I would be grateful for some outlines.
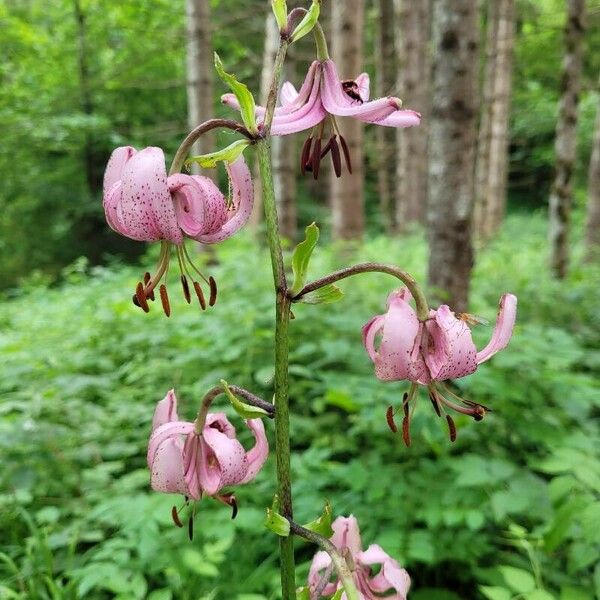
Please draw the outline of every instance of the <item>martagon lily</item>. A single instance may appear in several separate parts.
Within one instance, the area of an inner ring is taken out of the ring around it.
[[[191,301],[190,280],[203,309],[207,306],[202,289],[196,278],[196,274],[210,286],[209,304],[213,305],[216,299],[216,283],[212,277],[206,278],[193,263],[185,247],[184,240],[189,238],[205,244],[221,242],[235,233],[248,221],[253,205],[253,187],[249,169],[241,156],[235,161],[226,165],[232,189],[231,200],[226,199],[215,184],[208,177],[180,174],[167,176],[163,151],[156,147],[148,147],[138,152],[130,146],[114,149],[105,171],[103,204],[107,221],[111,228],[122,235],[138,241],[161,242],[161,252],[156,272],[151,276],[148,272],[136,288],[134,303],[148,313],[148,301],[154,299],[154,290],[160,284],[160,295],[164,310],[169,316],[170,310],[166,286],[160,282],[166,278],[172,247],[176,250],[182,286],[187,303]]]
[[[253,434],[256,444],[247,452],[237,439],[235,428],[223,413],[208,413],[203,422],[186,422],[179,419],[177,411],[177,399],[174,390],[170,390],[162,401],[158,403],[154,414],[152,426],[153,430],[148,444],[147,461],[151,474],[151,486],[155,491],[182,494],[188,503],[189,499],[198,501],[207,495],[233,507],[233,519],[238,512],[234,493],[222,491],[227,487],[248,483],[255,478],[266,460],[269,448],[262,419],[250,419],[245,422]],[[176,523],[180,525],[178,510],[174,506],[172,515]]]
[[[363,552],[358,522],[353,515],[346,517],[338,517],[332,525],[334,533],[330,540],[342,554],[352,570],[354,582],[360,595],[361,600],[375,600],[383,597],[389,600],[406,600],[410,585],[410,577],[406,570],[400,567],[399,563],[388,555],[378,544],[372,544]],[[319,551],[315,555],[311,564],[308,581],[312,597],[331,596],[343,586],[339,580],[330,581],[327,575],[331,566],[331,558],[325,551]],[[376,575],[372,573],[374,565],[380,565],[380,569]],[[345,592],[340,598],[346,600]]]
[[[335,172],[338,178],[341,174],[341,163],[340,146],[344,156],[348,170],[352,172],[351,159],[346,141],[340,133],[335,117],[352,117],[362,121],[388,127],[402,128],[418,126],[422,115],[412,110],[401,110],[402,103],[400,99],[395,97],[385,97],[370,101],[370,82],[368,74],[363,73],[354,80],[340,80],[335,63],[330,59],[313,62],[299,91],[289,81],[283,84],[281,92],[281,106],[276,107],[271,129],[271,135],[287,135],[311,129],[313,130],[304,144],[301,157],[301,172],[312,171],[314,177],[318,179],[319,167],[322,160],[330,151]],[[223,103],[240,111],[239,103],[233,94],[226,94],[222,96]],[[264,118],[266,107],[256,106],[256,119]],[[329,138],[323,146],[323,140],[327,130]],[[264,125],[259,122],[259,130]]]
[[[479,365],[507,346],[511,338],[516,318],[517,298],[511,294],[504,294],[500,299],[498,315],[493,334],[488,344],[479,352],[475,347],[468,323],[476,323],[478,318],[462,313],[455,314],[447,305],[442,305],[436,310],[431,310],[428,321],[421,322],[409,302],[413,298],[407,288],[403,288],[389,295],[387,314],[373,317],[362,329],[363,343],[374,365],[377,378],[383,381],[407,380],[412,382],[410,391],[404,395],[402,407],[404,411],[403,428],[404,441],[410,446],[409,426],[410,422],[409,404],[415,396],[419,385],[426,386],[431,402],[439,417],[446,408],[471,416],[476,420],[481,420],[489,409],[482,405],[459,397],[444,382],[451,379],[463,377],[476,371]],[[456,428],[450,415],[446,415],[452,441],[456,438]],[[393,412],[391,407],[388,411],[388,423],[394,431]],[[375,342],[380,333],[381,339],[378,349]]]

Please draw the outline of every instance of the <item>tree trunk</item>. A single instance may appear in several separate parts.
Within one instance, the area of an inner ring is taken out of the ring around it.
[[[586,261],[591,262],[600,259],[600,102],[599,104],[596,119],[595,129],[592,152],[589,168],[588,177],[587,222],[586,223]]]
[[[397,162],[395,206],[397,228],[402,231],[409,222],[424,222],[426,210],[428,181],[427,167],[428,139],[431,88],[431,54],[430,49],[431,27],[431,0],[395,0],[396,16],[398,34],[397,52],[399,59],[398,93],[405,102],[406,107],[419,111],[423,116],[420,127],[397,130]]]
[[[394,46],[394,7],[393,0],[377,0],[378,14],[378,35],[376,40],[377,52],[376,56],[377,68],[377,75],[376,88],[378,97],[396,95],[396,89],[397,58]],[[392,194],[395,187],[395,166],[393,158],[396,154],[396,133],[393,128],[381,127],[376,127],[377,151],[377,175],[379,199],[381,216],[385,231],[389,234],[395,229],[395,215],[392,209]]]
[[[214,113],[213,98],[213,55],[211,39],[210,16],[210,5],[209,0],[186,0],[187,56],[187,89],[188,111],[188,125],[191,130],[201,123],[213,117]],[[209,132],[201,137],[194,147],[194,152],[202,154],[211,152],[215,150],[213,133]],[[216,171],[207,171],[204,175],[216,179]]]
[[[471,272],[474,260],[471,234],[471,226],[474,190],[474,166],[478,101],[477,55],[479,35],[477,0],[435,0],[433,20],[433,91],[429,149],[429,200],[427,213],[430,254],[428,280],[438,297],[458,311],[467,310]]]
[[[337,178],[331,170],[330,187],[332,210],[332,234],[334,239],[348,240],[361,238],[364,230],[363,147],[363,130],[362,123],[356,119],[342,118],[337,120],[341,131],[347,142],[352,160],[353,173],[344,172],[341,178]],[[345,79],[354,79],[362,70],[364,13],[364,0],[346,0],[332,3],[332,57],[336,62],[340,76]]]
[[[514,0],[494,0],[489,3],[483,102],[477,154],[475,214],[475,230],[479,239],[486,240],[499,230],[503,220],[506,204],[506,190],[508,170],[508,134],[511,88],[513,50],[515,30],[515,9]]]
[[[555,177],[549,200],[549,224],[550,264],[553,275],[558,278],[564,278],[568,272],[569,254],[569,228],[572,199],[572,178],[576,155],[576,133],[578,114],[578,104],[581,81],[585,4],[585,0],[567,0],[567,22],[565,30],[566,51],[563,61],[563,75],[561,87],[561,96],[555,143]]]

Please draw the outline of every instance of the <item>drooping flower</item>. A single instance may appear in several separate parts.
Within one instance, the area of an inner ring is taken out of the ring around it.
[[[178,174],[167,177],[164,155],[160,148],[148,147],[138,152],[133,147],[119,147],[113,151],[105,171],[103,204],[107,221],[111,228],[122,235],[138,241],[161,242],[161,252],[155,275],[147,274],[137,287],[134,302],[148,312],[148,300],[154,300],[154,289],[160,284],[160,295],[166,314],[170,312],[166,286],[160,283],[167,275],[172,246],[176,251],[185,299],[190,302],[190,280],[203,309],[206,304],[201,286],[196,279],[196,274],[209,285],[211,294],[209,304],[213,305],[216,299],[216,284],[212,277],[206,278],[194,265],[185,247],[184,240],[189,238],[205,244],[217,243],[233,235],[248,221],[253,205],[252,179],[248,168],[242,156],[227,166],[233,196],[229,202],[208,177]]]
[[[509,344],[516,318],[517,298],[511,294],[504,294],[500,300],[497,320],[493,334],[489,342],[480,352],[476,350],[468,323],[477,322],[476,318],[464,313],[455,314],[446,304],[431,312],[428,321],[421,322],[409,303],[412,297],[405,287],[389,295],[387,314],[373,317],[362,329],[363,343],[374,365],[377,378],[383,381],[407,380],[412,382],[410,391],[404,395],[403,404],[404,415],[403,432],[405,442],[409,445],[409,404],[415,396],[419,384],[426,386],[435,411],[439,416],[448,408],[481,420],[489,409],[480,404],[459,397],[443,382],[471,374],[482,364]],[[446,415],[451,438],[454,442],[456,431],[451,415]],[[393,430],[393,413],[388,409],[388,422]],[[382,334],[378,349],[375,344],[377,334]]]
[[[247,452],[237,439],[235,428],[223,413],[208,413],[199,432],[197,423],[178,420],[177,400],[174,390],[170,390],[164,399],[159,402],[155,410],[147,454],[147,461],[151,474],[151,486],[154,491],[183,494],[185,498],[199,501],[205,496],[213,497],[233,507],[233,518],[237,512],[235,496],[223,488],[247,483],[255,478],[266,460],[269,448],[262,419],[250,419],[245,422],[253,434],[256,442],[253,448]],[[176,520],[176,508],[173,513]]]
[[[370,82],[368,74],[363,73],[354,80],[340,80],[335,63],[330,59],[321,62],[316,60],[311,64],[304,82],[298,92],[290,82],[283,83],[281,94],[281,107],[276,107],[271,130],[271,135],[286,135],[313,129],[304,145],[301,158],[301,172],[312,171],[314,178],[318,178],[320,161],[330,152],[336,176],[341,176],[341,163],[340,146],[348,168],[352,172],[351,159],[346,141],[340,133],[335,117],[352,117],[368,123],[397,128],[403,128],[419,125],[422,116],[418,112],[401,109],[402,101],[395,97],[386,97],[370,101]],[[224,103],[239,110],[240,106],[233,94],[226,94],[221,98]],[[256,119],[264,118],[265,107],[256,106]],[[327,132],[329,139],[323,144],[324,137]]]
[[[347,517],[338,517],[332,525],[334,532],[331,541],[345,557],[353,572],[354,581],[361,598],[365,600],[373,600],[384,597],[389,600],[406,600],[410,585],[410,577],[406,570],[400,567],[399,563],[388,555],[378,544],[372,544],[363,552],[358,522],[355,517],[351,515]],[[331,564],[331,558],[325,551],[319,551],[315,555],[311,564],[308,581],[311,593],[320,592],[319,596],[331,596],[343,586],[338,579],[334,580],[323,581]],[[373,565],[382,565],[376,575],[372,575]],[[342,599],[346,600],[346,595],[342,594]]]

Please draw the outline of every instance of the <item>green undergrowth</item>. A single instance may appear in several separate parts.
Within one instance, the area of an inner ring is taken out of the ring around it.
[[[347,296],[339,303],[325,306],[295,306],[291,344],[291,391],[294,495],[298,522],[313,520],[329,498],[336,514],[354,513],[360,520],[364,545],[376,542],[409,569],[413,582],[410,600],[454,600],[463,599],[592,600],[600,591],[600,430],[600,334],[598,270],[579,266],[577,251],[572,272],[565,282],[554,282],[547,275],[544,222],[539,217],[512,217],[500,238],[480,253],[473,283],[472,312],[493,321],[499,296],[506,290],[519,295],[519,320],[510,346],[472,376],[455,383],[465,396],[494,408],[482,423],[458,417],[458,440],[451,445],[444,421],[438,419],[423,396],[415,413],[410,450],[386,427],[386,408],[400,403],[405,384],[377,382],[361,343],[360,326],[385,306],[386,296],[397,284],[388,276],[371,274],[340,283]],[[31,283],[0,307],[0,599],[216,599],[257,600],[278,598],[277,541],[261,524],[274,491],[274,456],[254,483],[236,490],[241,511],[234,522],[227,508],[209,499],[197,505],[194,542],[171,522],[170,509],[182,499],[149,492],[145,448],[155,403],[173,386],[179,395],[181,417],[192,418],[202,393],[222,378],[270,399],[273,304],[267,251],[242,238],[218,248],[218,265],[204,267],[219,280],[219,303],[204,313],[180,299],[176,283],[171,283],[172,317],[167,320],[156,305],[146,316],[129,299],[140,274],[154,259],[148,255],[143,266],[87,269],[82,261],[70,268],[60,288]],[[418,235],[406,239],[369,241],[353,257],[319,247],[311,264],[311,278],[353,261],[380,260],[401,265],[423,280],[426,248]],[[304,582],[314,548],[297,541],[298,583]],[[477,326],[474,337],[483,345],[493,327]]]

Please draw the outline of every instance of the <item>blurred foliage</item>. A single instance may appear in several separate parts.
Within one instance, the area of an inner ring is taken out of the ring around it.
[[[0,43],[4,58],[0,66],[0,121],[3,130],[0,151],[0,241],[0,288],[12,287],[35,269],[53,276],[78,256],[86,254],[93,264],[104,263],[108,239],[100,202],[102,173],[111,150],[118,145],[159,145],[171,156],[186,132],[185,51],[184,1],[105,0],[97,3],[90,0],[0,0]],[[512,115],[511,182],[513,205],[529,208],[545,203],[552,172],[554,131],[559,87],[564,2],[560,0],[519,0]],[[212,0],[214,43],[227,68],[258,93],[264,36],[264,21],[268,8],[267,0]],[[582,181],[590,150],[592,125],[597,100],[593,92],[600,67],[600,10],[590,1],[582,107],[579,176]],[[302,227],[315,219],[314,189],[304,185],[298,206]],[[373,214],[377,207],[375,169],[369,167],[367,180],[369,223],[380,232],[380,218]],[[368,13],[366,70],[374,74],[372,62],[376,12],[372,5]],[[111,243],[111,252],[125,258],[137,257],[139,246],[123,239]],[[295,51],[299,69],[314,57],[308,36]],[[376,165],[374,130],[367,130],[367,162]],[[215,85],[215,113],[232,114],[219,103],[223,87]],[[83,19],[76,19],[78,5]],[[318,208],[324,216],[328,210],[322,206]],[[222,145],[232,138],[223,135]],[[303,3],[295,0],[288,6]]]
[[[458,385],[463,394],[495,409],[482,423],[458,417],[458,441],[451,445],[445,426],[422,396],[413,423],[413,446],[409,449],[386,427],[386,406],[401,403],[403,384],[377,382],[360,341],[360,325],[382,309],[395,281],[384,275],[365,275],[341,284],[347,296],[335,306],[296,305],[292,326],[291,389],[294,488],[297,521],[306,522],[318,517],[327,498],[336,514],[357,514],[365,544],[378,543],[408,568],[414,581],[410,600],[592,600],[600,591],[600,383],[599,270],[575,266],[567,281],[558,284],[545,274],[545,220],[539,216],[511,216],[501,237],[481,254],[474,280],[473,312],[493,321],[500,293],[509,290],[519,295],[519,322],[509,348]],[[229,509],[209,499],[197,505],[194,543],[171,522],[170,509],[182,499],[149,492],[145,448],[155,403],[174,385],[178,391],[181,415],[193,416],[202,393],[223,378],[270,399],[273,303],[267,252],[243,237],[220,245],[213,271],[220,284],[219,304],[205,314],[173,296],[173,316],[167,320],[156,306],[147,316],[130,304],[131,293],[140,273],[157,257],[155,247],[139,267],[89,267],[83,259],[69,267],[59,288],[30,281],[0,311],[0,461],[0,599],[202,599],[270,600],[278,597],[277,538],[262,527],[274,490],[274,455],[255,483],[237,489],[241,513],[231,522]],[[379,237],[360,249],[360,260],[387,258],[423,278],[426,248],[422,240],[415,236],[398,244]],[[335,251],[317,249],[311,265],[311,278],[327,273],[341,262]],[[298,584],[305,580],[314,548],[297,541]],[[481,325],[474,330],[478,343],[484,344],[492,329]]]

